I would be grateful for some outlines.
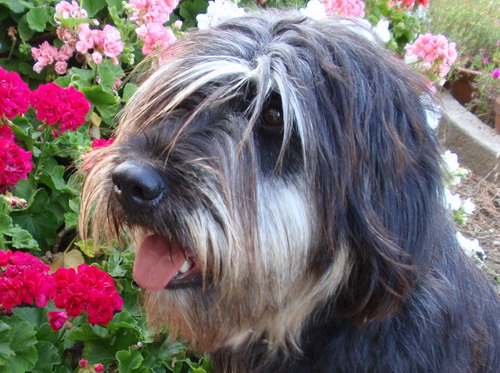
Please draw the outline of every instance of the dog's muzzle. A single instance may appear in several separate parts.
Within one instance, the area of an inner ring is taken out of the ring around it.
[[[135,212],[139,209],[147,208],[155,205],[160,202],[163,197],[167,187],[167,182],[161,173],[152,166],[146,163],[137,161],[126,161],[117,166],[111,175],[114,186],[114,192],[120,204],[129,212]]]

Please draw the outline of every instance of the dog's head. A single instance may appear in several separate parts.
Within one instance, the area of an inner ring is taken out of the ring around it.
[[[315,21],[293,13],[269,13],[232,20],[210,30],[189,32],[168,52],[171,56],[140,87],[121,114],[115,144],[91,154],[94,163],[85,181],[82,208],[82,231],[86,233],[88,219],[94,239],[132,236],[138,250],[134,272],[136,280],[146,291],[147,310],[152,323],[166,323],[207,351],[226,345],[238,345],[253,338],[266,338],[273,347],[295,343],[305,322],[320,308],[327,309],[331,316],[347,317],[359,324],[374,319],[382,319],[400,308],[418,279],[416,275],[432,254],[433,227],[440,204],[439,154],[433,135],[427,125],[422,100],[427,94],[420,78],[367,37],[353,21],[330,19]]]

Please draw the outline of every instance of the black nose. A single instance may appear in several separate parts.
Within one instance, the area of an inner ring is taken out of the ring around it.
[[[111,176],[115,187],[114,192],[122,206],[133,211],[134,209],[146,207],[153,205],[161,200],[166,189],[166,182],[164,177],[157,169],[150,165],[145,163],[134,161],[126,161],[115,168]]]

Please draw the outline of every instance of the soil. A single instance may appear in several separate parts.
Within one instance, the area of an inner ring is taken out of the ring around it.
[[[476,175],[469,171],[469,175],[458,185],[452,188],[452,193],[456,193],[460,195],[462,199],[469,198],[475,203],[476,208],[472,216],[467,220],[467,224],[459,229],[465,237],[478,239],[481,247],[485,250],[486,258],[482,267],[485,272],[491,279],[497,293],[500,295],[500,185],[488,181]]]

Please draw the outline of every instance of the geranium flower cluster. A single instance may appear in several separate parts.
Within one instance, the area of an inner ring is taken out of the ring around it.
[[[59,50],[46,41],[37,48],[32,48],[32,55],[36,62],[33,68],[36,72],[40,73],[45,67],[53,65],[56,72],[61,75],[67,73],[67,62],[73,55],[75,51],[83,54],[90,60],[97,64],[101,63],[105,57],[109,57],[113,64],[118,64],[118,58],[124,50],[124,43],[121,39],[121,35],[118,29],[108,24],[105,25],[103,29],[90,29],[90,24],[86,22],[80,24],[73,29],[61,25],[56,30],[58,38],[65,43]],[[54,19],[56,23],[61,24],[61,20],[73,18],[87,18],[87,13],[85,9],[81,8],[77,1],[73,0],[71,3],[64,1],[57,4],[55,8],[56,12]]]
[[[432,82],[442,84],[446,75],[449,71],[451,66],[455,61],[457,57],[457,52],[455,43],[449,43],[448,39],[443,35],[435,35],[431,33],[426,33],[418,37],[413,44],[406,45],[405,61],[408,63],[415,63],[417,68],[420,68],[429,78]]]
[[[365,5],[363,1],[359,0],[324,0],[325,7],[327,15],[333,15],[343,17],[364,17],[365,13],[364,11]]]
[[[54,69],[57,74],[62,75],[67,72],[67,62],[73,54],[73,49],[67,44],[63,45],[60,50],[56,47],[51,45],[46,41],[40,44],[38,48],[34,47],[31,48],[32,57],[36,60],[36,62],[32,69],[36,72],[39,73],[46,67],[53,64],[54,65]]]
[[[95,325],[95,324],[106,325],[112,320],[114,312],[122,309],[123,301],[116,290],[112,277],[105,272],[93,266],[82,264],[78,266],[78,272],[71,268],[59,268],[53,275],[57,295],[54,297],[54,303],[57,307],[66,311],[69,316],[76,317],[86,311],[89,323]]]
[[[48,301],[55,296],[55,291],[54,282],[49,272],[50,268],[46,265],[42,263],[35,257],[27,253],[17,251],[15,252],[7,251],[0,251],[0,305],[2,309],[9,310],[22,304],[36,304],[37,307],[45,307]]]
[[[0,123],[0,193],[5,193],[7,189],[13,186],[19,182],[19,180],[27,178],[27,174],[32,170],[33,166],[31,161],[32,153],[19,147],[15,141],[13,132],[7,124],[1,125]]]
[[[103,61],[103,56],[109,57],[113,64],[118,64],[118,57],[122,52],[124,47],[124,43],[121,39],[121,35],[117,28],[110,25],[105,25],[103,30],[97,29],[90,29],[89,23],[83,23],[79,25],[78,38],[80,39],[76,42],[75,47],[78,52],[85,54],[92,50],[91,56],[94,63],[99,64]]]
[[[177,6],[180,0],[130,0],[128,5],[132,12],[130,18],[135,24],[139,26],[136,30],[137,35],[144,43],[142,50],[143,55],[149,55],[153,50],[164,48],[175,42],[176,38],[171,28],[162,25],[167,22],[171,13]]]
[[[14,252],[10,251],[0,251],[0,307],[4,310],[10,310],[14,307],[25,304],[40,307],[45,307],[49,300],[54,300],[55,306],[66,311],[52,311],[48,313],[49,324],[53,330],[58,330],[68,321],[68,316],[76,317],[86,312],[90,324],[107,325],[113,318],[114,312],[122,309],[123,301],[115,288],[113,279],[110,275],[94,266],[82,264],[78,267],[78,271],[66,268],[60,268],[52,274],[48,273],[51,268],[44,264],[36,257],[19,251]]]
[[[86,122],[85,117],[90,109],[90,103],[86,100],[84,94],[72,87],[63,88],[54,83],[41,84],[31,95],[30,102],[34,109],[36,109],[36,116],[40,121],[44,121],[49,125],[53,126],[57,124],[56,129],[53,133],[55,137],[68,130],[75,130]]]
[[[19,75],[14,72],[9,72],[0,67],[0,117],[5,116],[11,119],[15,117],[19,114],[23,114],[28,110],[29,104],[27,99],[30,94],[30,90],[27,84],[21,79]]]

